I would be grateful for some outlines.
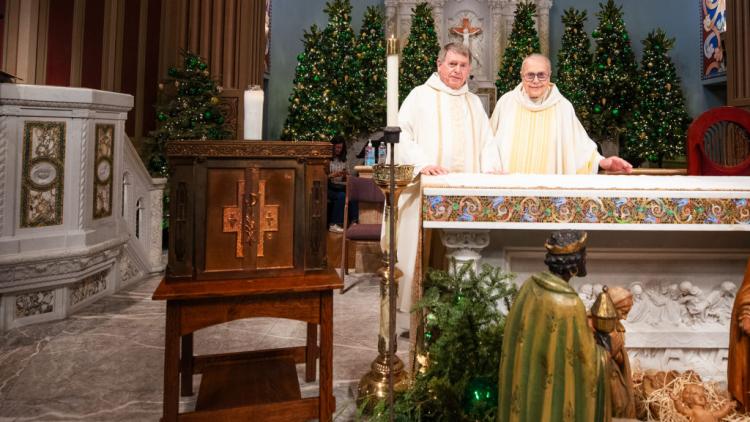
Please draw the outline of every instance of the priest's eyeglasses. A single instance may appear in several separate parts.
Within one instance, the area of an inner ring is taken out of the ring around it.
[[[535,73],[530,72],[528,73],[524,73],[522,78],[528,82],[532,82],[535,78],[542,82],[546,81],[549,77],[549,74],[545,72],[541,72]]]

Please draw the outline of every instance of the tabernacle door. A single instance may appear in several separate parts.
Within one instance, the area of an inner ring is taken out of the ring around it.
[[[206,239],[196,246],[196,279],[209,279],[265,277],[288,274],[301,274],[303,270],[303,246],[301,237],[294,233],[304,233],[303,210],[299,209],[303,204],[294,198],[304,198],[303,166],[295,160],[213,160],[207,165],[198,167],[197,180],[205,180],[205,194],[196,191],[196,239]]]

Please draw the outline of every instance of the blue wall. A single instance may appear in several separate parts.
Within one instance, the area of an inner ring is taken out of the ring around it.
[[[264,139],[279,139],[288,110],[288,100],[291,93],[297,59],[297,55],[303,51],[303,33],[313,24],[317,24],[321,29],[326,26],[328,18],[324,11],[326,0],[272,0],[271,12],[270,59],[270,76],[265,94],[266,104],[264,123]],[[367,6],[376,5],[383,6],[383,0],[350,0],[353,7],[352,14],[352,25],[357,35]]]
[[[707,109],[726,104],[726,89],[724,85],[704,85],[701,80],[700,0],[616,0],[616,3],[622,6],[625,24],[631,38],[633,48],[640,63],[643,46],[641,42],[649,32],[658,27],[662,28],[670,38],[676,38],[675,46],[669,53],[676,67],[686,99],[689,114],[694,118]],[[599,4],[607,0],[553,0],[554,4],[550,12],[550,44],[553,66],[556,62],[563,32],[561,17],[565,9],[572,7],[587,11],[588,17],[586,29],[589,36],[599,23],[596,14],[600,9]],[[592,49],[596,47],[592,39]]]

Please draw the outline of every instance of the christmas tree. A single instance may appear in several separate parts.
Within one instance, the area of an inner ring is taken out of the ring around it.
[[[556,84],[561,93],[572,103],[579,119],[587,130],[589,129],[589,113],[590,109],[589,97],[590,70],[592,62],[592,56],[590,52],[590,42],[587,34],[584,29],[584,25],[587,19],[586,11],[579,11],[573,8],[568,8],[561,19],[565,27],[560,50],[558,54],[558,63]]]
[[[167,175],[166,161],[162,151],[167,140],[188,140],[207,139],[214,140],[226,138],[230,133],[223,128],[224,118],[218,107],[221,88],[209,74],[206,62],[199,56],[189,51],[183,51],[183,68],[172,67],[168,68],[168,78],[160,84],[159,103],[156,105],[158,128],[149,134],[150,138],[147,142],[147,166],[151,172],[163,176]]]
[[[357,85],[352,75],[357,74],[358,64],[354,55],[355,36],[351,26],[351,5],[349,0],[331,0],[326,5],[325,11],[329,18],[326,28],[320,33],[315,25],[304,35],[305,43],[305,51],[298,56],[298,62],[288,116],[282,134],[282,139],[301,141],[329,141],[337,137],[347,137],[357,130],[350,107],[355,96],[362,95],[362,87]]]
[[[331,113],[326,109],[327,101],[323,99],[331,93],[324,75],[324,67],[325,57],[320,47],[322,35],[317,25],[312,25],[309,31],[304,32],[304,51],[297,56],[298,62],[296,67],[293,92],[290,97],[289,110],[282,133],[281,138],[285,140],[308,141],[331,141],[332,135],[328,126],[329,119],[333,118]]]
[[[656,163],[661,166],[663,160],[685,153],[686,133],[690,120],[685,105],[685,101],[675,67],[667,52],[674,46],[675,39],[669,39],[661,28],[651,32],[643,42],[644,50],[637,85],[637,104],[632,114],[632,119],[627,128],[625,139],[625,156],[637,164],[645,160]]]
[[[355,56],[359,63],[359,69],[356,75],[356,84],[360,89],[361,95],[353,97],[352,112],[353,116],[357,121],[357,126],[360,131],[370,133],[385,125],[386,115],[386,101],[385,97],[386,81],[385,69],[386,63],[385,40],[383,22],[384,18],[381,9],[371,6],[366,10],[360,32],[355,49]]]
[[[452,272],[431,271],[427,274],[425,295],[417,306],[425,310],[425,352],[417,358],[423,366],[415,378],[412,387],[402,395],[395,397],[394,410],[398,421],[440,420],[447,421],[495,421],[497,402],[498,374],[505,320],[505,316],[499,305],[509,309],[518,290],[511,281],[511,275],[485,265],[478,275],[466,265],[459,269],[454,268]],[[375,420],[385,420],[389,415],[383,403],[375,407]]]
[[[540,44],[537,32],[535,28],[534,16],[536,15],[536,4],[527,2],[517,4],[515,12],[514,21],[508,44],[503,54],[503,58],[496,83],[498,97],[509,91],[513,90],[521,81],[520,73],[523,60],[529,55],[540,52]]]
[[[403,101],[413,88],[422,84],[436,71],[436,63],[440,49],[432,15],[432,7],[427,3],[419,3],[412,11],[411,28],[407,43],[403,49],[400,69],[399,84],[400,101]]]
[[[331,119],[326,119],[330,138],[351,136],[356,130],[350,107],[353,98],[364,95],[362,91],[362,87],[357,85],[354,77],[359,69],[354,50],[356,38],[351,25],[351,12],[352,8],[350,0],[331,0],[326,5],[325,11],[330,19],[323,32],[321,47],[322,54],[326,58],[323,63],[325,80],[328,85],[328,92],[324,91],[323,101]]]
[[[600,141],[606,138],[618,138],[624,127],[624,119],[634,106],[635,98],[635,80],[637,67],[634,54],[631,48],[630,39],[623,20],[621,7],[616,6],[613,0],[608,0],[605,6],[600,3],[601,10],[597,15],[599,19],[598,27],[592,33],[592,37],[596,40],[597,44],[592,70],[591,85],[591,130],[590,134],[595,140]]]

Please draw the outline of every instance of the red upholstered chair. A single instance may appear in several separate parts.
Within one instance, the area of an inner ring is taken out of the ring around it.
[[[373,224],[362,224],[358,221],[353,223],[348,222],[349,208],[350,201],[357,201],[359,205],[359,213],[362,214],[362,209],[366,207],[366,203],[370,203],[382,209],[385,199],[383,193],[377,186],[372,179],[352,176],[349,176],[347,182],[344,215],[344,221],[342,241],[342,255],[341,268],[342,280],[348,272],[348,253],[347,242],[375,242],[379,244],[381,235],[381,223]],[[347,289],[346,282],[340,293],[344,293]]]
[[[707,111],[700,115],[690,126],[688,132],[688,148],[687,152],[688,170],[688,175],[711,175],[744,176],[750,175],[750,112],[740,108],[732,107],[719,107]]]

